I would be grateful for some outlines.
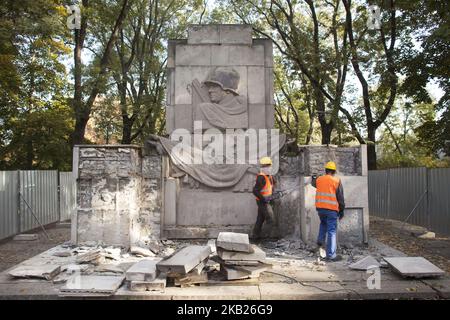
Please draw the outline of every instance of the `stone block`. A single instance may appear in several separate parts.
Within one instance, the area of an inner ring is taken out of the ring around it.
[[[218,236],[216,242],[217,248],[221,248],[230,251],[235,251],[248,253],[252,253],[252,247],[250,246],[248,234],[229,232],[221,232]]]
[[[171,68],[166,70],[167,81],[167,85],[166,98],[167,99],[166,104],[169,106],[173,106],[175,103],[175,68]]]
[[[227,250],[221,249],[223,248],[218,247],[217,251],[217,255],[223,260],[227,261],[228,260],[260,261],[264,261],[266,257],[266,253],[257,246],[255,245],[251,245],[251,251],[253,251],[249,253],[245,252],[239,252]]]
[[[171,272],[183,274],[187,273],[190,271],[201,262],[207,258],[211,252],[210,246],[199,246],[195,245],[193,246],[188,246],[181,249],[174,254],[168,258],[161,261],[157,263],[157,269],[161,272],[167,273]]]
[[[105,149],[104,148],[100,148],[80,147],[80,157],[83,158],[100,158],[104,157],[105,153]]]
[[[207,66],[211,64],[211,47],[203,45],[176,45],[176,52],[175,56],[176,66]]]
[[[248,67],[247,75],[248,97],[249,104],[264,104],[266,101],[265,75],[265,69],[262,65],[261,67]]]
[[[274,72],[273,67],[269,68],[265,67],[267,68],[264,68],[265,76],[264,74],[265,84],[265,103],[272,106],[272,108],[275,103],[274,98]]]
[[[248,111],[249,123],[249,128],[259,129],[263,129],[266,128],[266,106],[263,104],[249,104],[248,107],[249,113]]]
[[[226,191],[220,193],[216,192],[193,189],[188,189],[182,185],[179,192],[178,201],[178,207],[184,209],[177,212],[177,225],[184,226],[236,225],[250,225],[255,223],[257,214],[257,208],[256,203],[252,194],[248,192],[244,193],[238,193]]]
[[[140,261],[136,263],[127,270],[125,274],[126,280],[131,281],[152,281],[156,278],[157,274],[156,265],[161,259],[155,260],[146,259]]]
[[[130,281],[129,284],[129,289],[132,291],[142,292],[147,291],[155,291],[164,292],[164,290],[166,286],[166,282],[167,280],[165,276],[161,274],[155,279],[151,281]]]
[[[165,182],[165,186],[164,207],[164,225],[176,225],[177,199],[178,179],[168,178]]]
[[[175,105],[190,105],[192,102],[192,80],[197,79],[202,83],[206,78],[211,67],[205,66],[195,66],[183,67],[181,66],[176,68],[175,75],[175,85],[174,83],[175,100],[174,101]]]
[[[228,61],[226,61],[226,65],[233,66],[264,66],[264,46],[230,46],[226,49],[228,49]]]
[[[42,278],[48,280],[50,280],[60,273],[61,267],[58,265],[48,264],[43,265],[20,265],[13,269],[8,272],[10,276],[18,278]]]
[[[427,277],[436,277],[445,275],[445,271],[442,270],[430,262],[426,259],[422,257],[385,257],[384,259],[389,265],[392,269],[404,277],[422,278]]]
[[[126,277],[120,276],[104,276],[80,275],[76,275],[68,280],[66,284],[61,288],[61,293],[72,293],[76,294],[83,293],[98,293],[113,294],[121,285],[125,278]]]
[[[241,44],[252,45],[252,25],[219,25],[219,29],[220,43],[223,44]]]
[[[193,113],[192,105],[179,105],[181,104],[174,106],[175,128],[176,129],[185,129],[191,132],[192,132],[193,128],[193,116],[192,111]]]
[[[219,29],[219,25],[191,25],[188,29],[188,44],[216,44],[220,43]]]

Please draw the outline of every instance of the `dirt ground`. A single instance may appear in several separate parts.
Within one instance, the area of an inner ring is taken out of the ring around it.
[[[47,239],[47,238],[41,229],[26,233],[31,233],[38,234],[39,236],[38,240],[30,241],[15,241],[11,238],[0,241],[0,271],[8,269],[21,262],[39,254],[51,248],[70,240],[70,228],[66,226],[57,225],[48,226],[46,230],[52,240]]]
[[[437,234],[434,239],[422,239],[417,237],[427,231],[426,229],[421,227],[403,223],[395,220],[383,219],[370,216],[369,236],[374,238],[383,243],[403,252],[409,256],[421,256],[427,259],[445,271],[450,273],[450,237]]]

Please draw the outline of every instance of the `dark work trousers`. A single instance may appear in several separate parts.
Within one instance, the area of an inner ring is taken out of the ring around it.
[[[269,203],[266,203],[262,201],[257,200],[258,212],[257,218],[253,231],[253,237],[256,238],[260,238],[263,224],[266,220],[267,223],[273,224],[274,222],[274,215],[272,207]]]

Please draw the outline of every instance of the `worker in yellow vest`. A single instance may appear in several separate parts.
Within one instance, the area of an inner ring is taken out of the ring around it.
[[[319,233],[317,241],[319,248],[323,248],[326,237],[326,261],[336,261],[343,260],[341,256],[336,254],[337,245],[336,241],[337,227],[338,229],[337,220],[341,220],[344,216],[345,203],[344,200],[344,193],[342,184],[339,178],[335,177],[336,171],[336,164],[333,162],[328,162],[325,166],[325,175],[318,177],[318,178],[313,174],[312,181],[312,186],[316,188],[315,204],[320,220],[320,224]]]
[[[272,175],[272,163],[271,158],[267,157],[260,158],[260,171],[256,178],[256,182],[253,190],[253,194],[255,195],[258,208],[258,213],[256,222],[253,231],[253,238],[260,239],[262,227],[264,222],[271,224],[274,222],[274,216],[272,207],[270,203],[271,202],[274,189],[275,181]]]

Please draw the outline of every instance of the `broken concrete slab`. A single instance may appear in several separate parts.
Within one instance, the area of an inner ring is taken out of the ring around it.
[[[154,257],[155,255],[151,250],[144,248],[136,246],[132,246],[130,249],[130,253],[137,256],[146,257]]]
[[[234,266],[235,269],[244,271],[248,273],[250,278],[258,278],[262,272],[267,271],[267,270],[272,268],[272,264],[260,263],[258,265],[252,266],[245,266],[241,265],[237,266]]]
[[[404,277],[422,278],[425,277],[436,277],[445,275],[445,272],[436,266],[426,259],[422,257],[385,257],[384,259],[389,265],[392,269],[400,274]]]
[[[376,259],[369,255],[365,257],[350,265],[349,266],[350,269],[365,271],[376,267],[380,267],[381,265]]]
[[[100,264],[101,261],[103,257],[100,249],[96,249],[96,250],[87,251],[87,252],[79,254],[78,255],[76,258],[76,263],[81,264],[85,263]]]
[[[165,276],[161,274],[158,277],[151,281],[130,281],[128,287],[131,291],[141,292],[148,291],[155,291],[164,292],[166,285],[167,280]]]
[[[14,242],[15,241],[33,241],[38,239],[38,234],[20,234],[13,237]]]
[[[126,271],[126,280],[131,281],[151,281],[155,279],[157,275],[157,271],[156,266],[160,260],[154,260],[146,259],[140,261],[136,263],[132,266]]]
[[[208,246],[191,245],[183,248],[167,258],[157,263],[157,269],[162,272],[167,273],[171,272],[176,273],[187,273],[208,257],[211,252],[211,248]]]
[[[248,234],[241,233],[227,232],[220,232],[217,238],[216,242],[216,246],[226,250],[232,251],[236,251],[250,253],[251,251],[251,246],[250,246]]]
[[[50,280],[60,273],[61,269],[60,265],[45,264],[47,265],[20,265],[9,272],[9,276],[20,278],[42,278],[48,280]]]
[[[256,245],[251,245],[251,251],[250,253],[246,253],[233,251],[225,250],[221,248],[218,248],[217,251],[218,256],[223,260],[227,261],[228,260],[236,260],[257,261],[265,261],[266,257],[266,253]]]
[[[250,272],[243,270],[238,269],[233,266],[229,266],[221,265],[221,272],[225,275],[227,280],[238,280],[250,278]]]
[[[78,296],[81,294],[91,294],[101,293],[110,295],[114,293],[121,285],[125,278],[124,276],[98,276],[86,275],[88,276],[80,275],[75,275],[70,278],[62,288],[61,286],[60,292],[66,296],[69,294],[75,294]]]

